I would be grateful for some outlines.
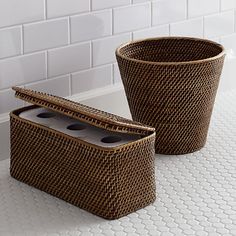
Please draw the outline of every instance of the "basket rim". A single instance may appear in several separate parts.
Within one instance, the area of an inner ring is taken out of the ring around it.
[[[226,51],[224,47],[220,44],[214,41],[207,39],[198,38],[194,37],[171,36],[166,36],[164,37],[158,37],[148,38],[144,39],[134,40],[121,44],[116,50],[116,56],[118,56],[126,60],[142,63],[153,65],[176,65],[195,64],[204,63],[210,61],[220,58],[225,55],[226,55]],[[218,47],[222,50],[220,53],[215,56],[199,60],[184,61],[174,62],[160,62],[148,61],[136,59],[126,56],[123,55],[120,51],[126,46],[142,42],[150,41],[154,41],[165,40],[171,39],[175,39],[179,40],[182,39],[194,41],[198,41],[207,42],[213,44]]]
[[[62,137],[81,144],[88,147],[101,150],[105,152],[109,152],[114,151],[112,152],[117,152],[125,150],[131,146],[137,145],[141,145],[146,142],[156,137],[156,130],[151,133],[141,138],[131,142],[112,147],[105,147],[94,144],[78,138],[74,137],[62,132],[35,122],[25,119],[16,114],[22,111],[32,109],[36,107],[41,107],[37,105],[32,105],[24,107],[15,109],[9,113],[9,117],[19,121],[39,128],[50,132],[54,134],[54,135],[58,135]]]

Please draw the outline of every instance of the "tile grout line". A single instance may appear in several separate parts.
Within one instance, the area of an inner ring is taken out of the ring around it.
[[[203,15],[203,37],[204,39],[206,34],[205,29],[205,17]]]
[[[24,55],[24,25],[21,25],[21,55]],[[10,56],[9,58],[11,58]]]
[[[186,0],[186,18],[188,21],[189,17],[189,9],[188,11],[189,7],[189,0]]]
[[[79,16],[91,12],[89,11],[83,11],[85,12],[72,13],[72,14],[56,16],[57,17],[51,17],[49,19],[46,12],[46,19],[47,21],[53,20],[57,20],[69,17],[75,16]],[[34,20],[20,23],[16,24],[12,24],[3,26],[0,27],[0,30],[14,27],[23,25],[24,24],[31,24],[40,22],[44,22],[45,20],[45,19],[36,19],[38,20]],[[104,9],[100,9],[92,11],[93,12],[98,12],[111,9],[112,8],[106,8]],[[212,15],[217,14],[217,12],[211,13],[205,15],[208,16]],[[222,12],[233,10],[234,9],[223,10]],[[123,7],[127,6],[126,5],[125,6],[121,6]],[[44,15],[45,17],[45,13],[44,11]],[[152,9],[154,8],[152,7],[151,7]],[[44,0],[46,1],[48,0]],[[114,9],[113,7],[112,9]]]
[[[71,42],[69,45],[68,43],[63,45],[60,45],[48,48],[40,49],[32,51],[26,52],[22,53],[24,54],[10,56],[6,57],[0,59],[0,61],[6,59],[11,59],[22,56],[26,56],[36,54],[41,52],[45,52],[47,50],[54,50],[61,49],[65,48],[69,46],[74,46],[76,45],[90,43],[88,42],[94,41],[108,39],[114,37],[124,36],[125,35],[129,33],[132,33],[132,31],[125,31],[127,32],[123,32],[113,35],[108,35],[93,39],[81,41],[75,42]],[[17,25],[19,26],[23,26],[24,28],[24,25]],[[147,29],[149,28],[144,28]],[[145,29],[140,29],[143,30]],[[64,18],[65,20],[65,17]]]
[[[150,15],[150,26],[147,28],[152,28],[153,24],[153,20],[152,9],[152,2],[149,3],[150,7],[150,13],[149,11]]]
[[[31,24],[50,21],[63,19],[64,17],[64,19],[68,17],[79,16],[81,15],[90,13],[90,11],[85,11],[83,12],[74,13],[70,14],[57,16],[48,18],[48,15],[46,20],[45,18],[44,20],[44,16],[45,14],[43,11],[43,20],[42,18],[35,20],[13,24],[2,26],[0,26],[0,30],[2,30],[15,27],[20,26],[24,24]],[[92,11],[93,12],[98,12],[103,11],[108,9],[101,9]]]
[[[72,44],[72,40],[71,37],[72,39],[71,34],[71,30],[72,32],[71,27],[71,18],[69,15],[67,19],[68,30],[67,35],[68,33],[68,45],[71,45]]]
[[[93,61],[93,44],[91,40],[90,42],[90,68],[94,68]]]
[[[114,10],[112,7],[111,11],[112,9],[112,20],[111,24],[112,30],[112,35],[115,35],[114,30]]]
[[[69,96],[73,95],[72,94],[72,74],[70,74],[69,77]]]
[[[45,54],[45,60],[46,74],[46,80],[48,80],[49,76],[49,68],[48,70],[49,66],[48,60],[49,62],[48,57],[48,49]]]
[[[112,84],[115,84],[115,63],[113,63],[112,66]]]
[[[19,83],[18,86],[31,85],[35,84],[39,82],[57,79],[61,77],[68,76],[73,76],[73,74],[81,73],[89,71],[93,69],[98,69],[103,68],[108,66],[112,66],[111,65],[116,62],[108,62],[110,63],[100,65],[96,65],[96,66],[85,69],[80,70],[69,73],[62,74],[55,76],[45,76],[48,78],[41,79],[34,81],[26,83]],[[45,58],[45,67],[48,72],[48,60],[49,59]],[[10,87],[5,87],[1,89],[0,88],[0,92],[2,91],[11,89],[11,85]],[[45,51],[46,55],[48,54],[48,51]],[[49,72],[45,73],[48,74],[48,73]]]
[[[236,31],[236,9],[234,9],[234,34]]]
[[[44,19],[47,20],[47,0],[44,0]]]
[[[92,10],[92,0],[89,0],[89,12],[93,11]]]

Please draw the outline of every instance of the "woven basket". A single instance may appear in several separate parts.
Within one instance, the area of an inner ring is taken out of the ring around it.
[[[155,148],[157,153],[168,154],[181,154],[190,153],[200,149],[205,145],[210,120],[224,60],[225,54],[223,47],[217,43],[207,40],[183,37],[164,37],[131,42],[123,45],[117,49],[116,54],[121,76],[130,108],[133,120],[155,127],[157,132]]]
[[[107,113],[58,97],[20,88],[14,88],[17,97],[36,105],[19,109],[10,113],[11,131],[11,159],[10,170],[11,176],[21,181],[33,186],[102,217],[109,219],[116,219],[152,203],[155,199],[154,154],[155,130],[150,127]],[[39,106],[45,107],[68,116],[93,125],[102,128],[121,133],[135,134],[142,137],[136,141],[116,147],[101,147],[70,136],[47,127],[19,117],[20,112],[36,108]]]

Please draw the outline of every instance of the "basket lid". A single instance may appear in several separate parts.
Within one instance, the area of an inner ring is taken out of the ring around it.
[[[16,97],[33,104],[47,108],[74,118],[84,122],[88,123],[97,127],[117,132],[124,133],[147,135],[154,132],[156,130],[149,126],[115,115],[81,104],[64,98],[49,94],[32,90],[16,87],[11,88],[16,91],[15,95]]]

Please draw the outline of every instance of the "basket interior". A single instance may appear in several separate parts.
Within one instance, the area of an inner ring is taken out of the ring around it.
[[[119,53],[127,58],[145,61],[154,62],[177,62],[196,61],[206,59],[217,56],[219,54],[223,51],[223,47],[216,43],[205,40],[186,38],[162,38],[158,39],[148,40],[139,41],[125,45],[124,47],[120,48]]]

